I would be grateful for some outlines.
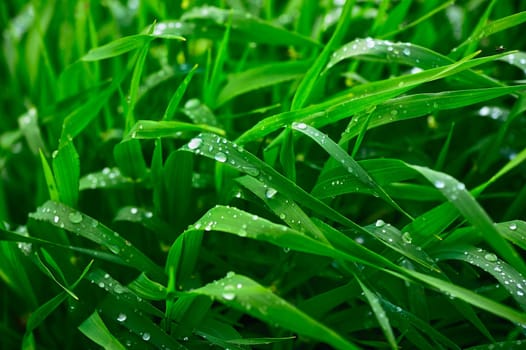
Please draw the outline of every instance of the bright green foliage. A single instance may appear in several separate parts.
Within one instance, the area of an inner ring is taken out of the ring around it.
[[[0,149],[0,311],[0,348],[5,349],[303,349],[466,349],[523,348],[526,343],[526,167],[526,50],[526,2],[508,0],[254,1],[152,1],[32,1],[10,0],[0,3],[2,27]]]

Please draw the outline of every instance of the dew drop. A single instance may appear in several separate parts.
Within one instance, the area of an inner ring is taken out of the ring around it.
[[[145,341],[149,341],[151,337],[152,336],[148,333],[146,332],[142,335],[142,339]]]
[[[434,182],[434,186],[438,189],[442,189],[445,188],[445,182],[441,180],[437,180]]]
[[[134,215],[138,213],[138,209],[135,207],[133,207],[130,209],[130,213],[133,215]]]
[[[498,261],[498,259],[496,255],[492,253],[488,253],[484,255],[484,259],[490,262],[494,262]]]
[[[410,49],[408,48],[404,48],[402,52],[405,56],[409,56],[411,53]]]
[[[459,182],[456,186],[457,189],[460,190],[465,190],[465,188],[466,188],[464,183]]]
[[[188,144],[188,147],[192,150],[198,149],[201,145],[202,143],[202,139],[198,138],[192,138]]]
[[[53,222],[56,223],[58,223],[60,220],[59,216],[55,215],[53,218]]]
[[[219,152],[215,154],[214,159],[219,162],[223,163],[226,162],[227,158],[226,154],[223,153],[223,152]]]
[[[230,301],[235,299],[236,297],[236,293],[235,295],[234,291],[236,288],[235,286],[231,285],[227,285],[224,287],[224,291],[221,296],[223,297],[223,299]]]
[[[73,212],[69,213],[68,217],[70,221],[71,222],[77,224],[81,222],[82,222],[83,218],[82,214],[81,214],[78,212]]]
[[[385,225],[385,222],[383,220],[379,219],[375,222],[375,226],[377,227],[381,227]]]
[[[296,128],[304,130],[308,127],[307,126],[305,123],[301,122],[302,123],[295,123]]]
[[[517,225],[516,223],[512,223],[508,226],[510,230],[515,231],[517,229]]]
[[[405,243],[410,244],[412,242],[412,238],[409,232],[405,232],[402,234],[402,238]]]
[[[127,319],[127,315],[123,313],[120,313],[117,318],[117,321],[122,322],[123,322]]]
[[[265,195],[265,197],[269,199],[273,198],[277,193],[278,191],[275,189],[270,187],[266,190]]]

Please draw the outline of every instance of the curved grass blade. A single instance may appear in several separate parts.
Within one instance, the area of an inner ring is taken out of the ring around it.
[[[168,121],[173,118],[174,115],[184,94],[198,67],[196,64],[188,73],[175,92],[172,96],[167,107],[162,119],[164,121]]]
[[[152,274],[155,278],[162,280],[165,276],[162,269],[129,242],[113,231],[92,218],[63,204],[51,201],[49,201],[38,207],[36,212],[30,214],[30,217],[36,220],[48,222],[54,226],[65,229],[90,240],[105,247],[114,254],[120,257],[127,265],[135,268],[141,271],[145,271]]]
[[[155,282],[148,278],[145,273],[141,273],[137,278],[130,283],[127,287],[131,290],[137,295],[143,298],[150,300],[154,300],[158,301],[161,300],[165,300],[167,296],[166,288],[162,284]]]
[[[81,58],[82,61],[97,61],[118,56],[130,51],[141,48],[156,37],[160,37],[170,39],[185,40],[183,37],[175,35],[167,35],[163,33],[156,33],[154,28],[153,34],[140,34],[123,37],[115,40],[109,43],[90,50],[90,51]]]
[[[81,191],[89,189],[96,189],[111,188],[133,183],[131,179],[122,175],[118,167],[113,168],[105,167],[101,171],[90,173],[80,178],[79,185],[79,190]]]
[[[220,26],[225,27],[230,20],[233,32],[231,37],[242,37],[244,42],[252,42],[263,43],[273,45],[284,45],[314,47],[320,44],[307,37],[297,33],[289,31],[285,29],[258,18],[247,12],[239,10],[233,9],[226,10],[211,6],[204,6],[200,7],[195,7],[190,10],[185,12],[181,18],[182,21],[209,20]]]
[[[245,93],[259,89],[276,85],[280,83],[296,79],[306,72],[311,63],[310,61],[286,61],[284,62],[276,62],[271,64],[258,66],[240,73],[236,73],[229,76],[227,84],[221,90],[217,99],[217,105],[219,106],[236,97]]]
[[[398,349],[397,343],[387,315],[381,304],[379,297],[364,284],[358,276],[354,275],[363,292],[381,328],[383,333],[392,349]]]
[[[526,89],[526,85],[519,85],[508,87],[500,87],[442,92],[438,93],[418,94],[405,96],[393,99],[376,106],[367,125],[367,130],[372,129],[382,125],[423,116],[439,111],[458,108],[489,100],[515,92]],[[368,118],[360,117],[362,118],[354,118],[342,136],[341,142],[346,142],[358,135]]]
[[[297,110],[305,106],[309,98],[312,93],[321,73],[329,58],[330,54],[334,47],[340,44],[350,24],[352,17],[352,11],[356,0],[349,0],[346,1],[336,27],[328,43],[323,47],[322,51],[318,56],[301,81],[292,100],[291,109],[292,111]]]
[[[359,85],[339,96],[331,98],[324,102],[294,111],[281,113],[267,118],[259,122],[255,126],[248,130],[237,139],[238,143],[242,144],[262,138],[284,126],[294,122],[309,123],[316,127],[327,125],[368,109],[424,83],[444,78],[485,63],[493,61],[505,55],[496,55],[472,60],[472,55],[458,62],[448,65],[405,76],[391,78],[386,80]]]
[[[85,320],[78,326],[79,331],[83,333],[87,337],[97,344],[104,348],[108,350],[124,350],[127,348],[120,343],[116,337],[111,333],[104,323],[104,321],[100,318],[99,314],[95,311]]]
[[[489,312],[513,322],[520,324],[526,324],[526,313],[521,312],[482,296],[468,289],[458,286],[435,277],[411,270],[407,270],[406,273],[419,280],[437,289],[444,294],[454,298],[458,298],[471,304],[481,309]],[[396,273],[387,270],[386,272],[396,275]]]
[[[205,123],[198,124],[194,124],[176,121],[162,121],[140,120],[134,125],[126,139],[132,138],[133,139],[153,139],[163,137],[183,138],[187,133],[196,132],[209,132],[218,134],[223,136],[226,134],[225,130]]]
[[[178,342],[172,337],[163,331],[152,319],[133,307],[133,306],[109,294],[99,307],[101,314],[106,318],[127,329],[138,337],[139,343],[139,347],[145,347],[146,343],[151,345],[159,349],[164,349],[187,350],[187,348]]]
[[[189,292],[195,294],[206,295],[230,307],[237,309],[265,322],[276,325],[311,338],[327,343],[336,349],[358,349],[358,347],[335,332],[312,318],[256,282],[247,277],[230,272],[225,278]]]
[[[95,284],[100,288],[108,292],[118,298],[151,315],[158,317],[163,317],[164,315],[160,310],[145,301],[131,290],[112,277],[106,272],[100,269],[94,269],[88,273],[86,277],[90,282]]]
[[[443,260],[447,260],[452,259],[464,261],[480,268],[490,274],[510,293],[513,298],[520,306],[524,310],[526,310],[526,279],[512,267],[501,260],[494,254],[480,248],[456,246],[440,249],[432,254],[436,259]]]
[[[136,181],[146,179],[148,174],[148,170],[142,151],[141,145],[139,141],[134,139],[127,139],[129,140],[124,140],[116,145],[113,150],[115,160],[122,174]]]
[[[238,145],[216,135],[204,133],[194,138],[186,145],[180,149],[188,151],[214,159],[220,163],[224,163],[244,173],[257,178],[268,186],[285,195],[290,198],[295,198],[297,202],[300,202],[320,215],[327,217],[349,227],[355,227],[357,225],[319,200],[310,195],[291,181],[279,173],[270,166],[253,155],[243,149]]]
[[[489,216],[473,197],[466,189],[464,184],[458,181],[449,175],[432,170],[428,168],[413,165],[411,167],[419,172],[437,188],[454,206],[464,217],[468,221],[477,229],[483,232],[485,240],[504,258],[523,274],[526,272],[526,265],[522,259],[509,243],[498,232]]]
[[[52,159],[53,171],[61,202],[70,206],[76,207],[78,201],[79,191],[80,163],[79,156],[72,141],[67,143],[62,145],[57,151],[53,152]]]
[[[410,218],[412,217],[402,209],[385,191],[379,184],[375,182],[367,172],[343,149],[326,135],[314,128],[304,123],[293,123],[292,126],[293,129],[302,133],[309,137],[321,146],[332,158],[343,166],[350,174],[355,176],[359,181],[361,186],[367,188],[372,194],[381,198],[405,215]]]
[[[240,184],[248,189],[267,204],[272,211],[282,220],[288,224],[292,228],[301,232],[305,232],[313,238],[322,242],[329,243],[319,228],[312,222],[307,214],[292,200],[285,197],[274,189],[263,184],[253,177],[247,176],[236,179]]]
[[[378,220],[375,224],[367,227],[368,231],[390,248],[398,252],[432,271],[441,272],[439,268],[431,257],[418,246],[413,243],[411,234],[408,232],[401,233],[398,229],[391,225],[386,223],[382,220]]]

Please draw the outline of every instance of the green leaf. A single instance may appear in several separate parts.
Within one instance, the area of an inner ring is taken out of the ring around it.
[[[127,52],[143,47],[144,45],[152,40],[152,36],[143,34],[139,34],[137,35],[132,35],[117,39],[109,43],[99,47],[92,49],[85,55],[82,58],[83,61],[96,61],[105,59],[110,58],[121,55]]]
[[[223,129],[206,124],[194,124],[176,121],[160,121],[140,120],[131,129],[128,137],[134,139],[152,139],[162,137],[182,138],[189,133],[198,131],[199,132],[210,132],[225,136],[225,132]]]
[[[172,96],[167,107],[162,119],[164,121],[168,121],[172,119],[179,105],[181,100],[189,85],[199,65],[195,65],[188,73],[187,75],[178,87]]]
[[[337,349],[358,349],[358,347],[335,332],[307,315],[300,310],[251,279],[247,277],[230,272],[226,277],[197,289],[195,289],[190,293],[195,294],[206,295],[224,304],[239,310],[272,325],[276,325],[300,334],[326,343]]]
[[[242,72],[229,75],[227,84],[222,89],[219,93],[217,100],[217,105],[220,106],[230,100],[240,95],[256,90],[276,85],[280,83],[295,79],[303,75],[310,65],[311,61],[287,61],[283,62],[275,62],[271,64],[264,65],[260,65]]]
[[[506,289],[523,310],[526,310],[526,279],[512,267],[501,260],[494,254],[480,248],[457,246],[439,249],[432,255],[439,260],[448,260],[450,259],[461,260],[478,267],[490,274],[499,282],[502,287]]]
[[[164,279],[164,274],[161,268],[153,262],[145,255],[128,241],[115,232],[100,223],[96,220],[63,204],[51,201],[49,201],[38,207],[36,212],[29,214],[31,218],[49,223],[57,227],[65,229],[103,246],[120,258],[127,265],[135,268],[140,271],[145,271],[160,279]]]
[[[60,199],[63,203],[73,207],[76,207],[78,201],[79,191],[80,163],[79,156],[72,141],[62,145],[58,150],[53,153],[53,171]]]
[[[263,43],[273,45],[284,45],[314,47],[320,45],[310,38],[290,31],[254,16],[247,12],[235,9],[226,10],[211,6],[203,6],[201,7],[195,7],[185,12],[181,19],[183,23],[189,21],[205,20],[210,21],[222,27],[226,27],[228,22],[231,21],[232,31],[232,37],[245,42],[252,42]]]
[[[378,196],[383,199],[395,208],[408,217],[412,217],[407,213],[395,202],[391,198],[380,185],[376,183],[366,171],[342,148],[327,136],[316,129],[304,123],[293,123],[291,128],[308,136],[317,143],[336,161],[350,173],[356,177],[362,187],[367,187],[373,195]]]
[[[143,180],[147,177],[148,171],[142,152],[141,145],[139,141],[140,140],[130,139],[117,144],[114,148],[114,154],[115,160],[122,174],[135,180]]]
[[[78,328],[84,335],[93,341],[97,344],[109,350],[124,350],[127,348],[120,343],[116,337],[111,333],[104,323],[104,321],[100,318],[99,314],[95,311],[85,320],[82,323]]]

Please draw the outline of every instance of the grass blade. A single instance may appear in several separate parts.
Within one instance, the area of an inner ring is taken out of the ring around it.
[[[271,324],[276,324],[284,328],[292,331],[327,343],[336,349],[358,349],[358,347],[342,337],[332,330],[313,319],[267,289],[247,277],[230,272],[226,277],[215,282],[194,290],[191,293],[206,295],[225,304]]]
[[[111,333],[102,320],[97,312],[94,312],[85,320],[79,325],[78,329],[87,337],[97,344],[103,347],[108,350],[124,350],[127,348],[120,343],[116,337]]]

